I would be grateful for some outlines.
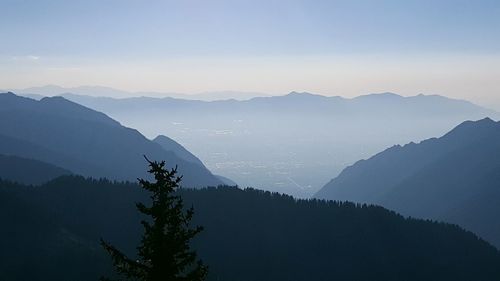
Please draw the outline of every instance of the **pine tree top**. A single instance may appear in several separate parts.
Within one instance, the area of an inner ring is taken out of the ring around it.
[[[167,280],[200,281],[205,279],[207,274],[207,268],[197,257],[196,252],[190,249],[189,243],[192,238],[202,231],[202,227],[198,226],[193,228],[189,225],[194,213],[193,207],[186,210],[181,197],[175,193],[180,187],[182,176],[177,176],[177,167],[167,170],[165,161],[151,161],[145,157],[149,165],[149,171],[154,177],[154,183],[144,179],[138,179],[141,188],[149,192],[151,201],[149,205],[142,203],[136,203],[138,211],[149,218],[140,221],[145,230],[137,250],[137,260],[129,258],[120,251],[105,241],[101,240],[101,244],[111,257],[117,273],[131,280],[142,280],[146,281]]]

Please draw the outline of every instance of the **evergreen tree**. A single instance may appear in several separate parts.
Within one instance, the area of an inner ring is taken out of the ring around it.
[[[185,212],[182,198],[175,194],[183,176],[177,176],[177,167],[169,171],[165,167],[165,162],[150,161],[146,158],[150,168],[148,172],[154,175],[155,183],[142,179],[138,179],[142,188],[149,192],[152,203],[149,207],[140,202],[136,204],[138,211],[150,218],[141,222],[144,228],[144,233],[140,244],[137,248],[137,259],[131,259],[113,246],[101,239],[101,244],[110,255],[116,270],[119,274],[130,280],[153,281],[159,280],[178,281],[200,281],[205,279],[207,274],[207,267],[203,265],[201,261],[197,259],[195,251],[190,250],[189,241],[201,231],[203,227],[190,228],[189,224],[193,216],[194,212],[192,207]]]

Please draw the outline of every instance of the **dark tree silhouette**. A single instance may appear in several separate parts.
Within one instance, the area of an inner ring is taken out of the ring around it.
[[[116,270],[120,275],[130,280],[154,281],[158,280],[181,281],[196,281],[205,280],[207,273],[207,267],[202,264],[201,260],[197,260],[196,252],[190,249],[189,241],[201,231],[203,227],[190,228],[189,224],[195,212],[192,207],[186,211],[181,197],[175,193],[179,189],[182,176],[177,176],[177,168],[169,170],[165,168],[165,162],[150,161],[145,156],[150,168],[148,172],[154,175],[155,183],[142,179],[138,179],[140,186],[150,193],[151,207],[141,203],[136,204],[139,212],[149,217],[151,219],[141,221],[144,228],[144,233],[140,244],[137,248],[137,259],[129,258],[118,249],[101,239],[101,244],[110,255]],[[104,278],[101,280],[110,280]]]

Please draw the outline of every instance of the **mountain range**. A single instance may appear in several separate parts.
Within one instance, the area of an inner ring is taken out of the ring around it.
[[[148,178],[143,155],[153,160],[166,160],[170,168],[177,164],[185,187],[196,187],[200,189],[179,189],[186,206],[195,206],[195,223],[206,228],[192,244],[210,268],[209,280],[330,280],[334,277],[343,280],[497,280],[500,276],[500,251],[500,226],[495,217],[500,211],[500,123],[489,118],[461,123],[443,136],[401,146],[397,145],[346,168],[318,192],[314,197],[336,201],[304,200],[277,193],[223,186],[237,184],[230,179],[212,174],[201,159],[179,143],[169,134],[157,134],[150,139],[99,111],[112,110],[114,114],[149,126],[171,124],[186,141],[205,142],[207,150],[226,160],[215,159],[216,167],[239,167],[251,179],[265,173],[276,181],[276,174],[287,179],[300,190],[305,191],[295,177],[318,181],[317,174],[331,172],[325,162],[315,164],[323,170],[315,172],[310,166],[324,158],[316,157],[328,146],[337,145],[335,154],[323,152],[325,158],[344,153],[347,158],[356,154],[349,149],[357,147],[368,151],[395,138],[436,130],[456,119],[468,116],[495,115],[496,113],[469,103],[436,96],[403,97],[389,93],[347,99],[302,93],[292,93],[286,96],[210,102],[151,98],[114,99],[72,95],[44,97],[37,100],[6,93],[0,95],[0,218],[4,231],[0,233],[1,249],[0,280],[88,280],[111,274],[111,267],[97,241],[103,237],[130,255],[134,252],[141,233],[140,217],[134,209],[135,203],[147,201],[149,197],[134,183],[137,177]],[[275,163],[248,161],[249,157],[269,159],[286,152],[288,162],[278,158]],[[216,128],[219,124],[233,126],[228,129]],[[377,144],[369,149],[361,145],[372,143]],[[72,99],[88,106],[84,106],[67,99]]]
[[[402,146],[396,145],[366,160],[362,160],[347,168],[337,177],[324,186],[315,196],[319,198],[338,200],[346,200],[380,205],[408,216],[444,221],[457,224],[478,234],[500,248],[500,223],[496,217],[500,210],[500,123],[487,118],[477,121],[467,121],[461,124],[440,138],[433,138],[417,143],[412,143]]]
[[[55,85],[46,85],[46,86],[26,88],[24,89],[14,89],[4,90],[5,92],[9,91],[17,93],[24,96],[36,99],[40,99],[44,97],[50,97],[70,93],[81,95],[91,94],[95,96],[103,96],[119,98],[121,97],[140,96],[157,96],[168,97],[191,100],[201,100],[205,101],[224,100],[234,99],[237,100],[245,100],[257,97],[270,96],[266,94],[257,92],[231,91],[217,91],[205,92],[194,94],[187,94],[171,92],[151,92],[145,91],[133,92],[115,89],[110,87],[96,86],[63,87]]]
[[[365,158],[395,143],[405,143],[423,140],[436,135],[441,135],[464,120],[477,120],[486,117],[497,119],[499,113],[467,102],[434,95],[422,95],[406,97],[391,93],[373,94],[354,98],[330,97],[314,94],[293,92],[285,96],[259,97],[244,101],[230,100],[208,102],[171,98],[155,98],[149,97],[117,98],[96,97],[63,93],[65,98],[107,114],[124,125],[135,128],[150,138],[165,134],[192,152],[213,172],[230,178],[242,186],[251,186],[290,194],[299,197],[310,197],[342,169],[360,159]]]
[[[168,149],[164,149],[161,145],[146,138],[136,130],[125,127],[118,122],[101,113],[72,102],[60,97],[44,98],[39,101],[28,98],[20,97],[12,93],[0,94],[0,154],[11,155],[45,162],[68,170],[76,174],[97,178],[104,177],[111,179],[135,181],[137,177],[147,176],[143,168],[145,162],[143,154],[152,159],[166,160],[171,167],[178,165],[179,171],[189,179],[185,181],[186,186],[195,187],[218,185],[224,183],[215,176],[200,162],[193,162],[183,159],[186,152],[180,145],[171,143]],[[163,147],[173,141],[165,138]]]

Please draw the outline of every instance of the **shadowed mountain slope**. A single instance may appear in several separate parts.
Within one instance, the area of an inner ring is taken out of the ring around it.
[[[184,147],[173,140],[163,135],[160,135],[153,139],[153,142],[158,143],[164,150],[173,152],[174,153],[179,157],[186,161],[194,163],[203,166],[203,164],[200,159],[184,148]]]
[[[139,176],[146,176],[143,167],[144,163],[143,154],[152,159],[166,159],[172,165],[178,165],[181,172],[190,178],[184,182],[187,186],[198,187],[223,184],[202,165],[183,160],[172,152],[164,150],[160,145],[149,140],[134,129],[126,128],[104,114],[90,109],[60,97],[44,98],[39,101],[17,96],[11,93],[0,94],[0,140],[8,144],[0,149],[0,153],[36,159],[68,169],[77,174],[99,178],[104,177],[121,180],[134,180]]]
[[[476,122],[468,121],[461,124],[441,138],[427,140],[417,144],[411,143],[404,146],[394,146],[366,160],[362,160],[344,170],[339,176],[332,180],[315,195],[320,198],[378,204],[406,215],[417,217],[437,219],[459,224],[500,247],[500,223],[496,217],[500,212],[500,123],[487,118]]]
[[[38,185],[58,177],[71,174],[71,172],[62,168],[36,160],[23,158],[15,156],[3,155],[0,154],[0,178],[2,179],[29,185]]]

